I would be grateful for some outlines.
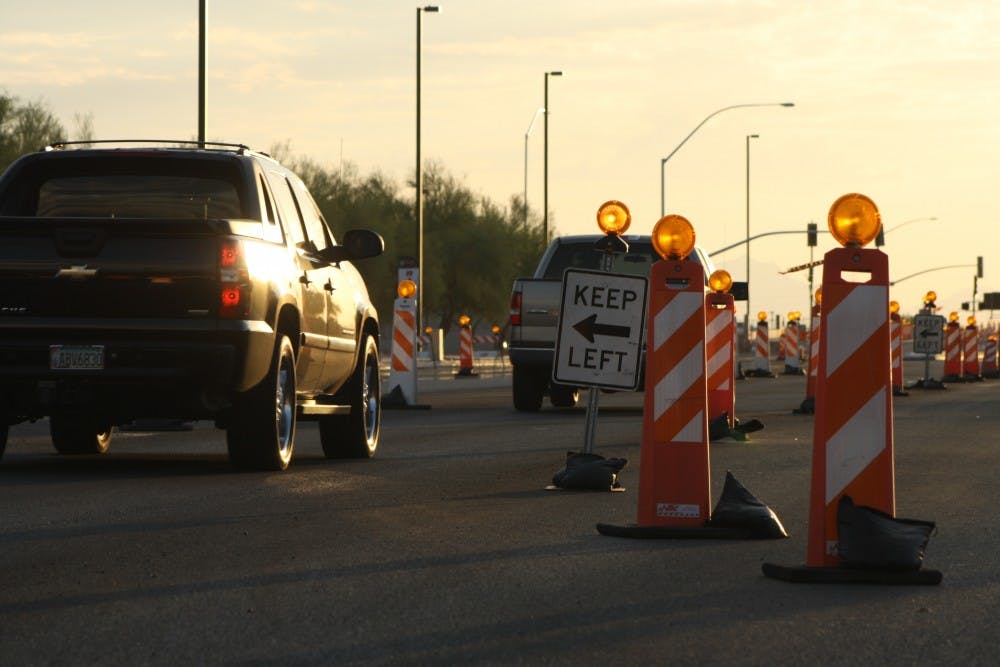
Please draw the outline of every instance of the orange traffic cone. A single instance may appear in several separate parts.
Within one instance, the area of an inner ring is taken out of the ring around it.
[[[726,293],[714,292],[706,295],[706,347],[708,387],[709,423],[726,415],[729,428],[733,428],[735,421],[735,352],[733,343],[735,326],[735,302],[733,296]]]
[[[902,358],[902,317],[898,314],[899,304],[895,301],[890,301],[890,333],[892,396],[906,396],[910,395],[903,388],[904,380]]]
[[[874,239],[880,227],[877,209],[867,196],[853,194],[838,199],[830,210],[830,231],[845,247],[827,251],[823,263],[821,328],[822,335],[817,384],[806,568],[789,568],[766,563],[762,569],[767,576],[795,582],[940,583],[940,572],[912,570],[912,560],[922,560],[929,529],[919,547],[919,558],[896,539],[907,532],[894,525],[895,502],[888,293],[889,282],[888,257],[879,250],[860,247]],[[890,526],[884,534],[860,536],[852,528],[846,537],[839,532],[853,509],[878,513]],[[844,279],[867,273],[868,281],[861,283]],[[908,551],[904,560],[900,551]]]
[[[979,346],[979,335],[974,316],[968,317],[968,324],[963,333],[963,356],[962,379],[965,381],[978,381],[982,380],[980,373]]]
[[[686,259],[694,245],[694,231],[689,222],[680,216],[667,215],[653,229],[654,246],[665,260],[653,264],[650,274],[645,386],[638,500],[637,525],[621,526],[598,524],[597,531],[608,536],[673,538],[694,537],[748,539],[788,537],[773,511],[755,499],[740,509],[757,514],[753,518],[741,511],[723,513],[719,521],[712,521],[710,478],[706,349],[706,299],[704,291],[704,270],[698,262]],[[744,498],[753,496],[746,492],[733,494]],[[675,244],[686,244],[678,251]]]
[[[998,367],[998,338],[996,334],[990,334],[985,341],[981,370],[982,377],[992,379],[1000,378],[1000,367]]]
[[[949,320],[945,328],[945,341],[944,348],[945,358],[942,382],[961,382],[962,368],[962,345],[961,328],[957,320],[959,315],[954,312],[949,315]]]

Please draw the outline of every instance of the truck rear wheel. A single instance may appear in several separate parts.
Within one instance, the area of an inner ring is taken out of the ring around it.
[[[65,455],[101,454],[107,453],[111,440],[111,426],[97,425],[94,420],[84,415],[52,415],[49,419],[50,433],[53,444],[58,453]]]
[[[358,364],[344,388],[351,408],[350,414],[320,417],[319,424],[321,444],[326,458],[369,458],[375,455],[379,440],[381,409],[381,384],[378,348],[373,336],[366,334],[362,353],[359,357]]]
[[[575,407],[580,397],[580,391],[578,387],[555,383],[550,383],[550,402],[555,407]]]
[[[548,383],[548,376],[547,369],[543,369],[514,364],[512,368],[512,389],[514,406],[516,410],[524,412],[537,412],[541,408],[545,391]]]
[[[261,383],[237,399],[232,415],[228,423],[226,435],[229,457],[234,466],[241,469],[282,470],[287,468],[292,458],[296,423],[296,384],[294,348],[287,336],[281,336],[276,345],[269,373]]]

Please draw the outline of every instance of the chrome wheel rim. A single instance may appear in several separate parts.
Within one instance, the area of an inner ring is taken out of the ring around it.
[[[364,412],[364,424],[366,439],[370,445],[376,438],[379,426],[379,412],[380,408],[379,387],[380,380],[377,362],[373,356],[369,356],[366,361],[362,390],[362,404]]]
[[[292,444],[295,411],[294,398],[295,394],[294,387],[294,368],[289,357],[283,357],[280,363],[277,376],[277,385],[275,395],[275,419],[277,434],[279,454],[282,460],[287,460],[290,456]]]

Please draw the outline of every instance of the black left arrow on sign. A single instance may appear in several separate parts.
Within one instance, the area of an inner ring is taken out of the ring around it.
[[[574,325],[573,328],[581,334],[588,342],[593,343],[595,335],[599,335],[626,338],[630,337],[631,327],[626,326],[597,323],[597,314],[595,313]]]

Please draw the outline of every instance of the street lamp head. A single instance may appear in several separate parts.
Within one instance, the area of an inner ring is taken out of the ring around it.
[[[434,13],[440,13],[440,7],[438,6],[428,5],[420,8],[423,12]]]
[[[747,138],[759,138],[760,135],[758,134],[750,134],[752,135],[747,135]]]
[[[545,75],[552,76],[562,76],[564,72],[560,71],[549,71],[545,73],[547,74]]]
[[[787,107],[793,107],[796,105],[792,102],[785,102],[780,104],[782,105],[780,106]]]

